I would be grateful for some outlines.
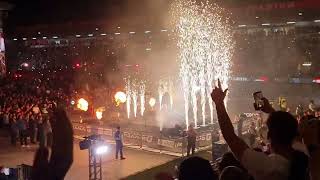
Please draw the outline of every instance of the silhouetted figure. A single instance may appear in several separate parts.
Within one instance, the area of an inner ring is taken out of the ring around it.
[[[125,159],[123,155],[123,148],[122,135],[120,130],[120,126],[118,126],[116,131],[114,135],[114,137],[116,144],[116,159],[118,159],[118,155],[120,152],[120,159],[123,160]]]
[[[216,180],[218,179],[217,176],[213,170],[209,161],[205,159],[199,157],[193,156],[195,157],[191,157],[183,161],[180,165],[178,175],[178,179],[181,180]]]
[[[187,133],[187,156],[191,155],[190,154],[190,150],[192,155],[193,155],[195,151],[196,141],[196,137],[197,135],[192,125],[190,125],[188,130]]]

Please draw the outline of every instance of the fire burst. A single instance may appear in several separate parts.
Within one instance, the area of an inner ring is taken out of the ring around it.
[[[179,49],[180,69],[180,76],[184,93],[185,107],[185,121],[188,128],[189,122],[189,116],[188,118],[189,105],[191,105],[193,112],[194,126],[198,127],[198,99],[200,99],[202,121],[202,125],[206,125],[206,105],[209,104],[211,124],[213,121],[213,106],[210,94],[215,82],[219,78],[224,88],[226,88],[228,84],[231,64],[230,61],[232,55],[234,44],[232,38],[232,32],[227,18],[224,19],[222,15],[223,9],[208,2],[197,4],[196,2],[192,1],[177,0],[174,4],[173,9],[175,28],[178,36],[177,45]]]

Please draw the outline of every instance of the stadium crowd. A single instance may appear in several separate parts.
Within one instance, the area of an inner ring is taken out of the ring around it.
[[[319,145],[320,135],[319,131],[320,125],[320,108],[312,101],[307,105],[298,105],[296,112],[293,111],[294,116],[285,111],[275,111],[267,99],[264,99],[265,106],[262,110],[269,115],[263,126],[267,128],[267,137],[268,141],[258,143],[258,132],[259,130],[255,124],[250,124],[248,132],[252,135],[249,141],[250,147],[236,134],[229,117],[222,102],[225,94],[220,88],[216,88],[213,92],[212,97],[216,105],[219,122],[222,134],[231,151],[223,155],[221,159],[214,161],[215,169],[210,162],[197,156],[193,156],[186,159],[179,166],[176,177],[180,180],[199,179],[207,180],[218,179],[224,180],[235,179],[253,179],[257,180],[264,179],[316,179],[320,178],[318,170],[320,159],[319,152]],[[23,147],[28,147],[29,142],[33,144],[39,142],[40,147],[51,147],[54,135],[50,122],[51,114],[54,113],[54,109],[60,102],[70,102],[70,95],[69,81],[61,78],[42,77],[30,80],[20,80],[4,79],[1,81],[0,100],[0,123],[2,127],[6,127],[10,129],[11,142],[15,146],[19,144]],[[172,179],[176,176],[166,173],[159,173],[154,179]],[[16,138],[20,140],[20,143],[16,142]]]
[[[229,147],[230,151],[214,162],[214,169],[210,162],[200,157],[194,156],[186,159],[182,162],[177,170],[177,179],[182,180],[191,180],[195,179],[210,180],[233,180],[237,179],[244,180],[265,180],[269,179],[282,180],[316,180],[320,178],[318,169],[320,161],[320,151],[319,147],[320,141],[320,109],[311,100],[306,111],[297,111],[297,115],[293,115],[285,111],[276,111],[271,105],[267,99],[263,97],[264,105],[262,111],[268,114],[268,117],[264,123],[267,131],[267,141],[263,143],[259,143],[255,147],[252,142],[250,148],[247,144],[235,131],[223,102],[227,91],[222,89],[220,85],[212,91],[212,98],[216,105],[218,120],[222,134]],[[172,175],[168,173],[159,173],[156,177],[157,180],[163,180],[174,179]],[[255,126],[250,126],[249,133],[255,134],[256,129]],[[249,141],[257,141],[256,137]]]
[[[176,174],[171,174],[166,172],[158,174],[154,179],[163,180],[169,179],[190,180],[198,179],[205,180],[231,180],[235,179],[246,180],[265,180],[269,179],[282,180],[316,180],[320,179],[320,175],[317,169],[320,165],[320,108],[311,100],[309,104],[301,103],[306,101],[307,97],[302,96],[301,89],[309,96],[312,92],[312,97],[318,97],[320,92],[316,92],[308,85],[298,85],[286,83],[272,82],[261,84],[254,82],[232,82],[231,89],[237,89],[237,91],[231,91],[232,103],[229,107],[238,106],[242,108],[239,112],[250,111],[244,99],[251,96],[251,89],[262,89],[267,97],[284,94],[288,96],[288,102],[280,103],[280,111],[275,111],[267,99],[263,99],[265,106],[262,110],[269,116],[264,122],[251,122],[248,129],[248,138],[246,142],[238,128],[236,133],[223,104],[225,93],[220,87],[213,90],[212,98],[215,103],[221,132],[230,150],[217,160],[211,162],[196,156],[188,157],[180,164]],[[97,104],[106,103],[97,101],[112,96],[111,90],[107,96],[105,92],[113,88],[112,84],[102,88],[99,78],[102,74],[101,68],[109,67],[108,71],[114,70],[122,59],[129,45],[122,42],[114,43],[112,39],[64,41],[57,40],[52,44],[40,44],[32,44],[19,47],[13,58],[17,60],[15,66],[28,71],[49,70],[49,71],[28,79],[7,78],[0,81],[0,126],[9,129],[11,142],[13,146],[29,147],[29,144],[39,144],[40,148],[36,153],[33,177],[48,179],[48,174],[42,174],[42,167],[38,165],[42,158],[39,154],[43,153],[43,147],[52,147],[57,138],[55,138],[52,118],[56,112],[54,107],[71,102],[74,95],[73,83],[65,75],[51,75],[56,71],[67,71],[79,67],[78,72],[87,76],[82,77],[78,75],[78,83],[82,85],[89,81],[90,74],[96,72],[91,82],[92,92],[97,97],[92,97]],[[267,37],[260,34],[237,36],[238,46],[236,50],[234,74],[242,77],[264,76],[265,81],[281,77],[298,76],[317,76],[319,65],[312,60],[318,55],[316,50],[319,39],[318,35],[303,36],[287,35],[274,33]],[[56,158],[66,167],[59,173],[62,178],[65,174],[72,161],[70,149],[65,148],[69,152]],[[188,147],[188,151],[194,153],[196,137],[193,132],[192,145]],[[145,52],[145,40],[139,45],[133,44],[136,48],[141,48]],[[312,68],[301,66],[306,61],[312,61]],[[66,116],[60,114],[64,123],[68,124]],[[302,57],[289,60],[293,52],[295,57]],[[68,163],[64,164],[64,159],[68,159]],[[261,67],[266,67],[262,74]],[[58,135],[63,137],[63,132]],[[93,81],[98,85],[92,85]],[[53,167],[59,167],[58,163]],[[61,148],[57,146],[52,148]]]
[[[56,79],[51,76],[49,81],[46,79],[50,77],[45,77],[33,79],[16,80],[8,78],[1,80],[0,99],[0,126],[10,130],[11,144],[15,146],[17,145],[16,139],[19,138],[21,147],[30,147],[30,143],[35,145],[37,141],[42,146],[46,146],[51,144],[52,132],[49,120],[49,114],[52,110],[52,108],[59,100],[68,101],[69,97],[67,96],[68,92],[64,90],[67,83],[68,82],[61,79]],[[60,83],[56,82],[60,81]]]

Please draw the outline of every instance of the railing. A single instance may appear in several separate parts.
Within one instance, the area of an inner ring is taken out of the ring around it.
[[[161,152],[167,152],[176,153],[182,156],[186,154],[187,141],[185,137],[172,137],[170,138],[165,136],[159,132],[148,132],[131,129],[122,129],[123,139],[124,144],[128,146],[134,146],[143,149],[150,149]],[[97,134],[101,135],[108,141],[114,141],[113,134],[115,133],[115,129],[106,127],[101,127],[83,124],[77,123],[73,123],[74,134],[78,136],[87,136],[93,134]],[[203,131],[198,133],[196,141],[196,147],[199,148],[207,147],[212,145],[211,131]]]

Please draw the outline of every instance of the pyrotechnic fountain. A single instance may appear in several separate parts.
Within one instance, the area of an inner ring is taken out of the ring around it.
[[[145,115],[144,114],[145,108],[145,83],[143,82],[141,82],[140,87],[140,108],[141,116]]]
[[[185,107],[185,117],[186,125],[189,126],[189,104],[191,104],[193,112],[194,126],[198,127],[198,98],[200,97],[202,125],[206,125],[206,111],[207,98],[209,106],[211,123],[213,123],[213,106],[210,93],[214,84],[218,78],[220,79],[224,88],[227,87],[229,78],[230,66],[230,61],[234,44],[233,45],[231,29],[228,23],[228,19],[223,19],[222,13],[222,9],[215,5],[211,5],[208,1],[204,3],[197,4],[193,1],[177,0],[174,4],[172,10],[175,20],[175,25],[178,38],[177,43],[179,49],[180,69],[180,76],[184,93]]]
[[[126,85],[126,103],[127,113],[127,117],[130,118],[131,108],[131,103],[132,101],[134,117],[137,117],[138,105],[138,100],[140,100],[140,115],[142,116],[144,115],[145,107],[145,82],[143,81],[139,81],[136,79],[130,79],[130,77],[125,79]]]
[[[125,80],[126,84],[126,89],[125,87],[126,93],[126,105],[127,113],[127,117],[130,118],[131,108],[131,93],[132,95],[131,90],[131,86],[130,79],[127,79]]]
[[[132,89],[132,93],[133,105],[134,117],[137,117],[137,108],[138,104],[137,106],[138,96],[138,92],[136,88],[134,88]]]

